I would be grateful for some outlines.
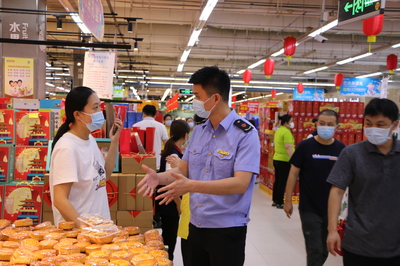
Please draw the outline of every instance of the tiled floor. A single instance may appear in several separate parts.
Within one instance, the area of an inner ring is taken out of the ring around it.
[[[304,240],[301,229],[300,220],[296,204],[294,213],[291,219],[287,218],[283,210],[275,208],[271,206],[271,196],[260,190],[257,185],[254,192],[251,213],[251,221],[248,226],[246,249],[246,257],[245,266],[306,266],[306,255],[304,245]],[[183,266],[180,249],[180,240],[179,238],[174,255],[175,253],[174,266]],[[340,257],[334,257],[330,254],[324,266],[338,266],[343,265]]]

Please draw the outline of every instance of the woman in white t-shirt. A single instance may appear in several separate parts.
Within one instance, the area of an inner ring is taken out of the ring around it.
[[[109,134],[111,142],[107,157],[105,159],[101,153],[94,138],[90,133],[95,130],[101,128],[104,122],[104,117],[100,107],[100,100],[96,93],[91,89],[87,87],[76,87],[67,94],[65,105],[66,121],[59,129],[54,139],[53,143],[50,170],[50,191],[53,205],[52,205],[55,226],[62,221],[74,221],[76,227],[80,227],[81,223],[77,218],[84,213],[97,214],[109,219],[110,217],[106,188],[106,179],[109,178],[114,168],[117,150],[122,123],[120,119],[116,119]]]

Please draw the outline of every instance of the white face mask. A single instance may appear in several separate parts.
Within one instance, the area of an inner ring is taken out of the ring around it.
[[[289,125],[292,130],[295,126],[294,122],[290,122]]]
[[[205,110],[204,105],[207,101],[211,99],[214,95],[213,94],[210,98],[205,101],[204,102],[196,99],[193,100],[193,107],[195,114],[199,116],[200,117],[204,118],[208,118],[212,111],[216,105],[213,106],[210,111]]]
[[[364,133],[370,143],[376,145],[381,145],[383,144],[390,139],[389,132],[390,134],[391,127],[387,128],[366,127],[365,127],[364,129]]]
[[[103,126],[104,122],[104,116],[102,111],[97,112],[92,114],[89,114],[84,112],[80,112],[82,113],[91,116],[92,123],[87,123],[82,120],[81,121],[86,124],[87,128],[92,132],[96,130],[101,128]]]
[[[167,120],[166,122],[165,120],[165,125],[170,126],[171,126],[172,122],[172,120]]]

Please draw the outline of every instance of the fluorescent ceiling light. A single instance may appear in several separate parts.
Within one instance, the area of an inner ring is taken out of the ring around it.
[[[169,89],[166,89],[164,93],[162,99],[161,97],[161,101],[164,101],[168,95],[171,91],[171,88],[167,88]]]
[[[191,47],[195,45],[196,41],[197,41],[200,34],[202,30],[203,29],[198,29],[200,30],[194,30],[192,33],[188,43],[187,46]]]
[[[177,68],[177,72],[182,72],[183,71],[184,63],[180,63]]]
[[[257,62],[247,67],[250,69],[252,69],[262,64],[266,61],[266,59],[262,59]]]
[[[276,57],[284,53],[284,48],[283,48],[278,51],[270,55],[273,57]]]
[[[396,48],[400,47],[400,43],[393,45],[392,48]]]
[[[86,34],[91,34],[91,31],[88,29],[79,16],[78,13],[70,13],[70,15],[71,17],[78,26],[83,33]]]
[[[327,66],[325,66],[318,68],[309,70],[302,73],[307,74],[308,74],[324,70],[328,68]]]
[[[186,83],[170,82],[151,82],[150,80],[149,84],[165,85],[172,85],[187,86],[192,86],[193,84]]]
[[[193,98],[194,100],[195,95],[192,96],[185,100],[185,102],[190,102]]]
[[[65,68],[55,67],[46,67],[46,70],[62,70],[69,71],[69,68]]]
[[[236,73],[238,74],[242,74],[247,70],[243,69],[241,70],[240,70]]]
[[[336,64],[341,65],[363,58],[373,55],[373,53],[367,52],[369,53],[362,54],[354,57],[350,57],[346,59],[336,62]]]
[[[323,86],[332,87],[336,86],[335,84],[331,83],[303,83],[303,85],[308,86]],[[298,84],[297,82],[296,85]]]
[[[372,73],[364,75],[357,76],[356,78],[364,78],[369,77],[382,75],[382,72],[375,72],[377,73]]]
[[[199,20],[204,20],[204,21],[208,20],[209,17],[218,1],[219,0],[209,0],[203,10],[200,16]]]
[[[51,64],[47,62],[46,63],[46,67],[51,67]]]
[[[62,78],[57,77],[47,77],[44,79],[49,80],[58,80]]]
[[[139,73],[141,74],[145,73],[143,74],[148,74],[149,72],[150,71],[142,70],[118,70],[118,72],[124,72]]]
[[[242,92],[238,92],[231,95],[231,96],[235,96],[239,95],[244,94],[247,92],[245,91],[240,91]]]
[[[180,61],[180,63],[182,63],[186,62],[189,55],[191,51],[191,49],[187,50],[185,50],[182,55]]]
[[[50,75],[65,76],[72,76],[68,73],[55,73],[47,72],[46,75]]]
[[[55,85],[51,83],[46,83],[44,84],[51,87],[55,87]]]
[[[321,34],[326,31],[327,31],[332,28],[337,26],[338,22],[337,18],[336,20],[333,21],[312,32],[309,34],[307,35],[310,37],[314,37]]]

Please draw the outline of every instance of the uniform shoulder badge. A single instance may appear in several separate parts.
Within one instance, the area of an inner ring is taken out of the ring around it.
[[[246,123],[244,120],[240,119],[236,119],[234,123],[235,127],[236,126],[240,129],[246,133],[250,132],[253,128],[250,124]]]

